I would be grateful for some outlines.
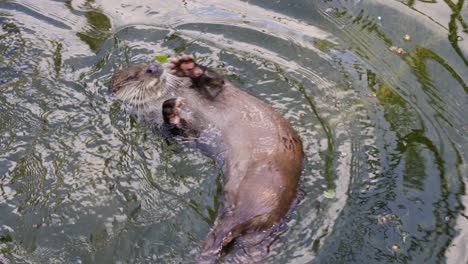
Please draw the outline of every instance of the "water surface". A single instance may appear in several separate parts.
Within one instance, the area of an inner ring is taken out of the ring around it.
[[[352,1],[226,1],[214,0],[168,1],[128,0],[106,1],[0,0],[0,260],[9,263],[192,263],[215,217],[221,182],[220,172],[213,162],[194,150],[169,145],[160,137],[125,113],[123,105],[108,96],[108,81],[115,70],[131,64],[152,61],[156,55],[194,54],[201,63],[216,69],[245,91],[269,103],[289,120],[303,140],[306,157],[303,178],[305,197],[292,216],[288,230],[274,246],[267,263],[468,263],[468,199],[466,195],[468,147],[468,96],[467,25],[468,9],[463,0],[409,1],[386,0]],[[395,54],[393,47],[402,48],[405,54]]]

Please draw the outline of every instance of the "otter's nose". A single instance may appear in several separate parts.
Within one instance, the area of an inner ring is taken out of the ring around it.
[[[155,64],[152,64],[147,67],[146,72],[151,74],[158,75],[160,74],[161,70],[160,66]]]

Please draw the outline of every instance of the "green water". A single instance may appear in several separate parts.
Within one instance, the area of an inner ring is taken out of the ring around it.
[[[168,1],[128,0],[104,1],[0,0],[0,263],[192,263],[216,215],[217,199],[221,186],[219,169],[198,151],[176,146],[168,146],[164,140],[126,114],[122,105],[108,96],[108,81],[115,70],[130,64],[152,61],[156,55],[195,54],[198,61],[219,71],[245,91],[269,103],[289,120],[303,140],[306,158],[303,174],[305,197],[292,216],[288,230],[272,248],[265,263],[468,263],[468,198],[466,193],[468,149],[468,59],[468,7],[464,0],[406,1],[389,0],[347,1],[242,1],[200,0]],[[391,47],[403,48],[404,55],[394,54]]]

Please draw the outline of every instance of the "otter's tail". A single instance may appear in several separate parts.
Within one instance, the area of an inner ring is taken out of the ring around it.
[[[245,229],[247,223],[239,223],[232,217],[225,219],[221,219],[218,223],[209,234],[203,245],[203,248],[200,256],[198,262],[203,264],[208,263],[215,263],[223,249],[226,246],[239,236],[241,236]]]

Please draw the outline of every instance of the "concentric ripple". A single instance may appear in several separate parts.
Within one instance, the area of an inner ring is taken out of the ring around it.
[[[125,113],[125,107],[108,95],[108,81],[115,70],[130,64],[153,61],[157,55],[195,54],[199,62],[216,69],[245,91],[269,103],[288,119],[301,136],[306,156],[303,177],[304,198],[292,215],[286,231],[270,249],[267,263],[381,263],[394,262],[427,263],[465,263],[468,259],[468,252],[465,247],[468,227],[466,185],[468,131],[467,62],[468,41],[464,1],[399,1],[381,0],[359,1],[229,1],[211,0],[175,1],[147,0],[89,1],[13,0],[0,3],[0,263],[192,263],[215,217],[222,185],[221,173],[214,163],[195,150],[167,144],[163,139]],[[403,48],[404,54],[396,54],[393,47]],[[232,258],[224,262],[247,260]]]

